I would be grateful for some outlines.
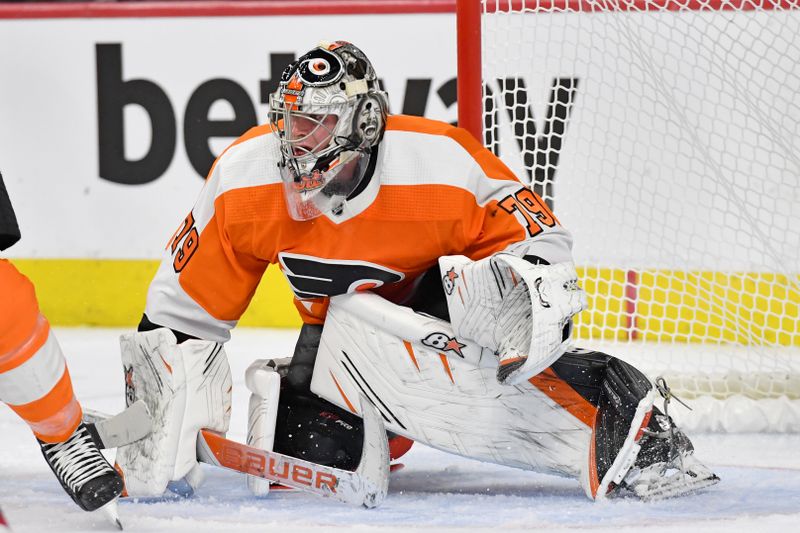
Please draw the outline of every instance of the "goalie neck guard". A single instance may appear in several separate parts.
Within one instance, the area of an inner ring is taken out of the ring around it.
[[[341,212],[346,201],[366,176],[370,154],[381,140],[385,127],[388,105],[387,94],[379,89],[377,77],[370,62],[360,49],[350,43],[339,41],[330,44],[321,44],[284,69],[278,89],[270,98],[270,124],[279,137],[282,157],[279,165],[289,214],[294,220],[309,220],[326,213]]]

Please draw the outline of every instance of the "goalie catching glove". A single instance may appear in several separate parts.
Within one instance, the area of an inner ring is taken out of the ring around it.
[[[512,385],[522,382],[541,372],[562,355],[570,345],[572,325],[571,318],[587,307],[585,292],[579,287],[577,274],[571,262],[552,265],[535,265],[517,256],[507,253],[499,253],[475,262],[463,256],[447,256],[439,258],[439,263],[451,321],[456,334],[473,340],[483,346],[494,350],[498,358],[497,378],[500,383]]]

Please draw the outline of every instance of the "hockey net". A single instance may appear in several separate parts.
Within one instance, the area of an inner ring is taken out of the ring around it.
[[[549,203],[574,237],[574,253],[591,306],[578,318],[578,343],[628,359],[653,375],[663,375],[679,396],[692,401],[695,412],[681,415],[691,426],[722,430],[800,430],[800,0],[474,0],[459,0],[459,122],[474,132]]]

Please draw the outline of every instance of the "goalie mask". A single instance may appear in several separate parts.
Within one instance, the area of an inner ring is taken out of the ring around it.
[[[294,220],[308,220],[329,212],[341,212],[347,200],[365,177],[372,148],[380,142],[385,126],[388,104],[386,94],[379,89],[375,71],[366,56],[355,45],[338,40],[331,44],[320,45],[289,65],[283,72],[278,90],[270,97],[270,124],[280,138],[281,160],[279,165],[289,214]]]

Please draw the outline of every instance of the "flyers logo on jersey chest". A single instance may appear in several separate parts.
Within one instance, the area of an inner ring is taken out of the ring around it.
[[[279,254],[281,268],[297,298],[302,299],[329,297],[364,290],[370,290],[386,284],[399,282],[405,278],[404,274],[374,263],[354,260],[336,260],[283,252]]]

